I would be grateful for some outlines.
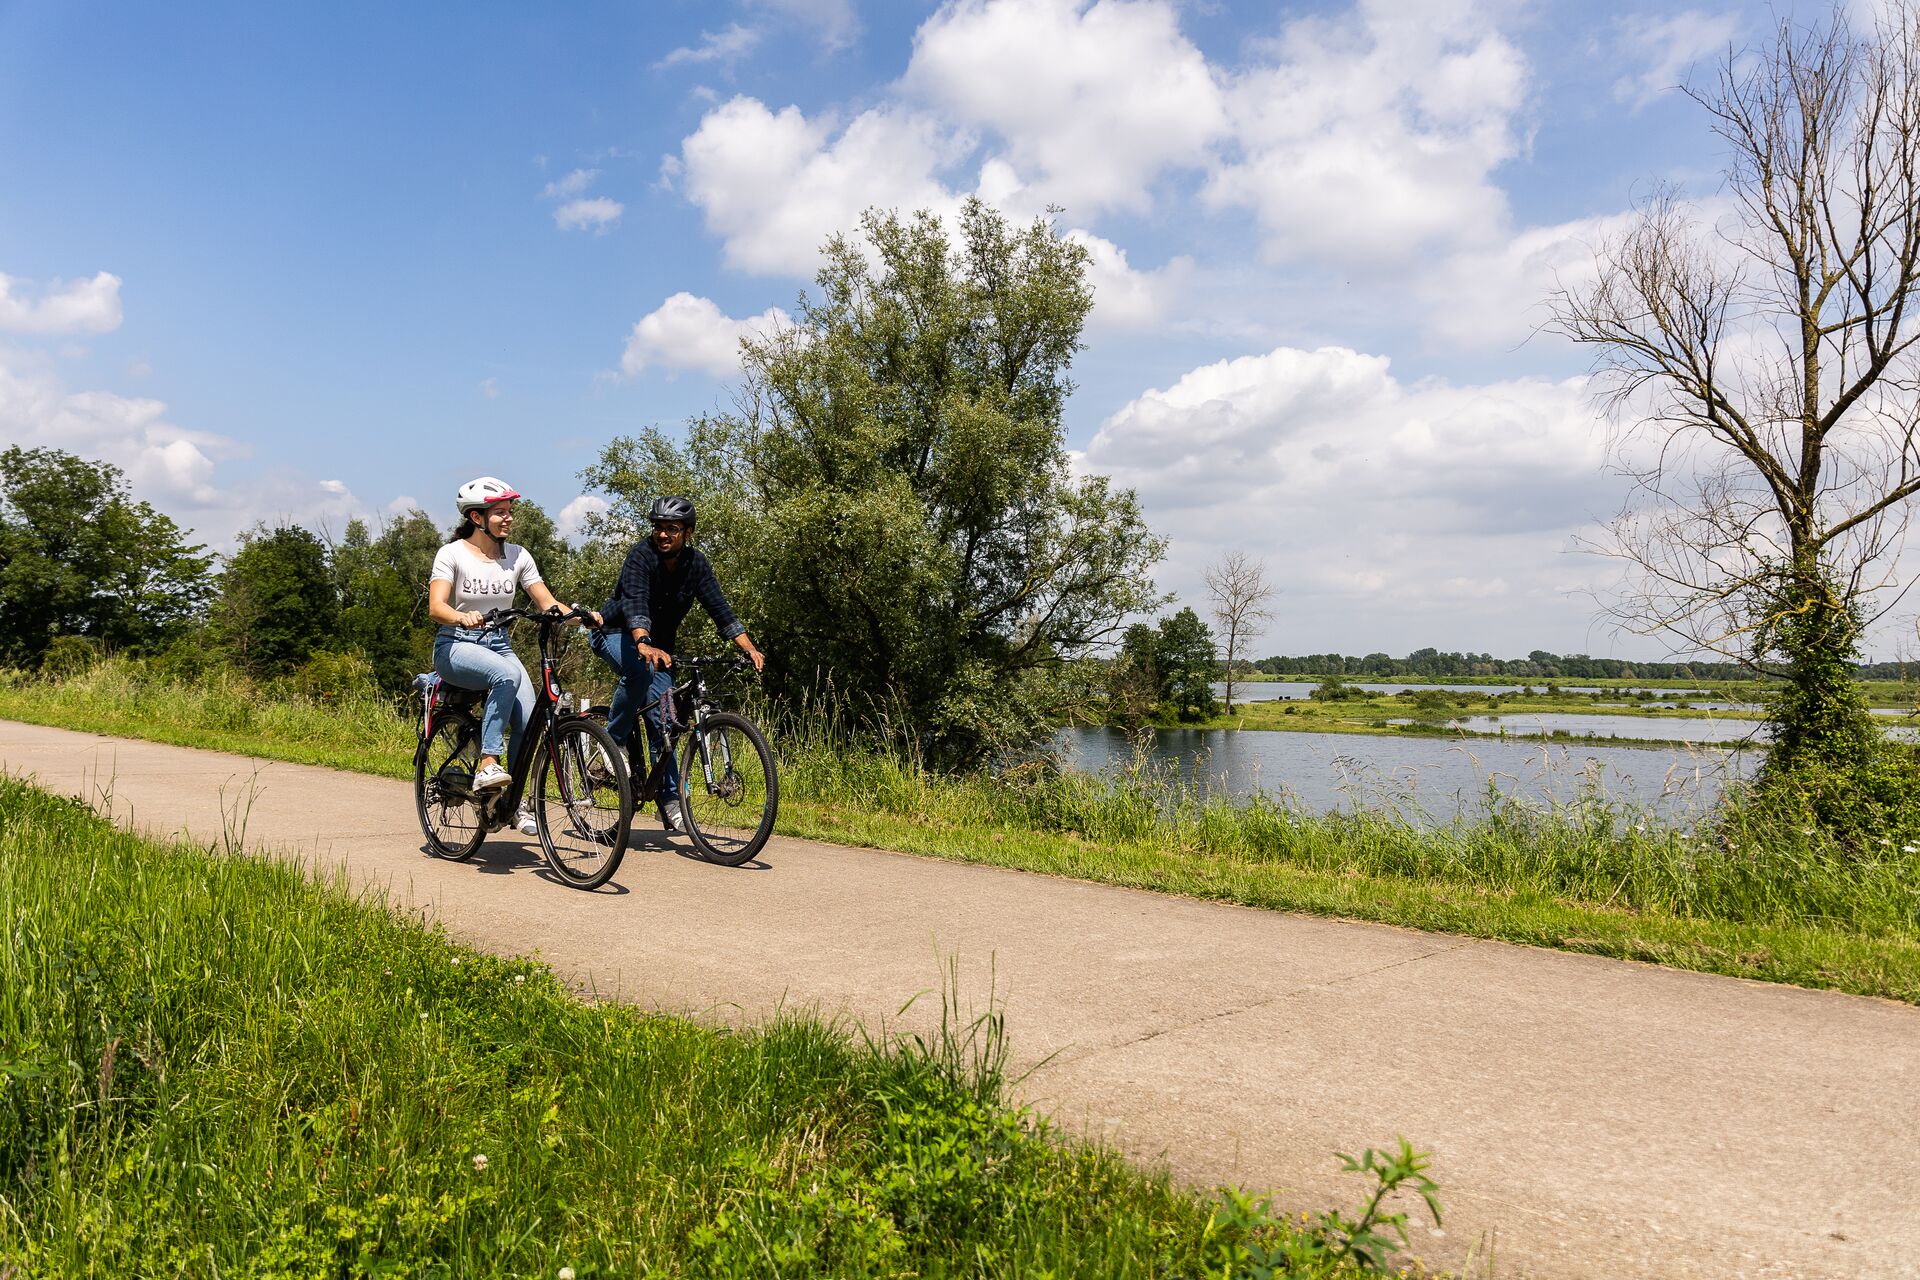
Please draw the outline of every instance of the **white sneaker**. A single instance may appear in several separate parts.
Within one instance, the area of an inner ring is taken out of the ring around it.
[[[474,776],[472,786],[475,791],[495,790],[511,783],[511,775],[496,762],[482,767]]]
[[[537,818],[529,807],[522,806],[517,813],[516,824],[518,831],[527,837],[536,837],[539,833]]]
[[[686,827],[678,799],[662,803],[659,811],[664,829],[673,833],[685,833]]]

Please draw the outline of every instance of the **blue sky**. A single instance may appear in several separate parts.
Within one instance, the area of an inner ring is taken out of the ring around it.
[[[1699,111],[1670,90],[1692,60],[1758,35],[1765,8],[1391,1],[1286,5],[1123,0],[960,0],[944,4],[800,0],[566,5],[132,5],[12,0],[0,16],[0,438],[66,447],[122,465],[142,494],[220,546],[255,519],[327,523],[417,502],[440,516],[461,479],[498,473],[557,513],[586,511],[577,474],[608,438],[725,403],[737,334],[776,323],[811,276],[814,248],[868,205],[949,207],[974,191],[1025,217],[1052,203],[1094,253],[1097,300],[1067,425],[1079,465],[1137,487],[1152,523],[1174,541],[1162,584],[1198,604],[1201,566],[1236,546],[1264,558],[1281,592],[1263,652],[1440,648],[1658,653],[1593,621],[1611,569],[1568,548],[1618,506],[1579,352],[1531,332],[1543,292],[1657,179],[1712,195],[1718,158]]]

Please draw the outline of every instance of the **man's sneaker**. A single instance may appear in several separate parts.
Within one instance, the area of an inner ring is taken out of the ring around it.
[[[523,805],[519,810],[516,819],[516,828],[525,836],[534,837],[540,834],[537,819],[531,808]]]
[[[511,783],[511,775],[495,761],[481,768],[474,776],[472,785],[475,791],[495,790]]]
[[[676,799],[660,803],[659,812],[663,826],[667,831],[675,833],[684,833],[686,828],[679,801]]]

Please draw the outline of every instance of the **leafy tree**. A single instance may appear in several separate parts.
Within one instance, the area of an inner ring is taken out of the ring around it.
[[[246,671],[263,677],[290,673],[314,653],[335,643],[340,606],[324,543],[314,533],[300,526],[283,526],[270,530],[261,525],[241,536],[239,549],[229,558],[220,579],[220,596],[215,611],[215,631],[233,660]]]
[[[405,692],[413,675],[429,667],[435,628],[426,613],[426,588],[433,557],[444,538],[427,514],[414,510],[384,525],[376,537],[362,520],[352,520],[330,555],[330,568],[341,605],[335,646],[360,653],[371,667],[376,684],[391,695]]]
[[[659,492],[687,492],[701,503],[700,540],[769,656],[768,686],[786,694],[830,689],[864,706],[906,715],[929,759],[959,765],[1040,738],[1061,686],[1049,673],[1115,638],[1125,618],[1156,602],[1149,574],[1164,545],[1145,528],[1134,497],[1100,477],[1074,479],[1068,468],[1061,414],[1072,387],[1067,371],[1091,302],[1084,252],[1042,219],[1020,228],[976,200],[961,211],[955,236],[933,215],[867,214],[860,243],[838,235],[826,244],[816,297],[802,297],[792,330],[742,341],[744,380],[735,411],[694,420],[681,448],[656,431],[612,442],[586,477],[615,500],[603,528],[643,528],[645,504]]]
[[[144,502],[133,501],[118,468],[58,450],[9,448],[0,454],[0,658],[15,665],[36,666],[57,636],[83,637],[109,649],[140,653],[161,647],[199,613],[207,599],[210,558],[173,521]]]
[[[1167,703],[1178,718],[1185,720],[1201,719],[1213,713],[1215,706],[1211,686],[1219,671],[1213,635],[1210,629],[1191,608],[1183,608],[1159,624],[1158,659]]]

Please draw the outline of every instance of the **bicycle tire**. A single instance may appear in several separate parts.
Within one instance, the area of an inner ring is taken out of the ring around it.
[[[766,738],[756,724],[732,712],[719,712],[706,716],[698,730],[688,733],[682,746],[682,766],[679,773],[681,813],[688,833],[705,860],[723,866],[740,866],[761,852],[772,832],[777,815],[779,791],[777,763]],[[709,741],[709,753],[720,775],[710,784],[701,765],[699,742],[703,738]],[[750,827],[740,822],[755,790],[763,796],[758,820]],[[750,752],[731,750],[735,734],[750,748]]]
[[[479,727],[465,712],[444,711],[435,718],[432,733],[416,748],[415,771],[416,810],[430,854],[449,861],[467,861],[477,852],[486,835],[486,824],[479,805],[470,792],[471,777],[478,762]],[[471,829],[449,820],[462,809],[471,817]],[[444,784],[451,794],[440,792]]]
[[[605,884],[617,871],[623,858],[634,812],[631,783],[623,753],[600,723],[574,715],[554,726],[551,752],[543,748],[536,766],[532,794],[540,842],[550,870],[569,886],[591,890]]]

